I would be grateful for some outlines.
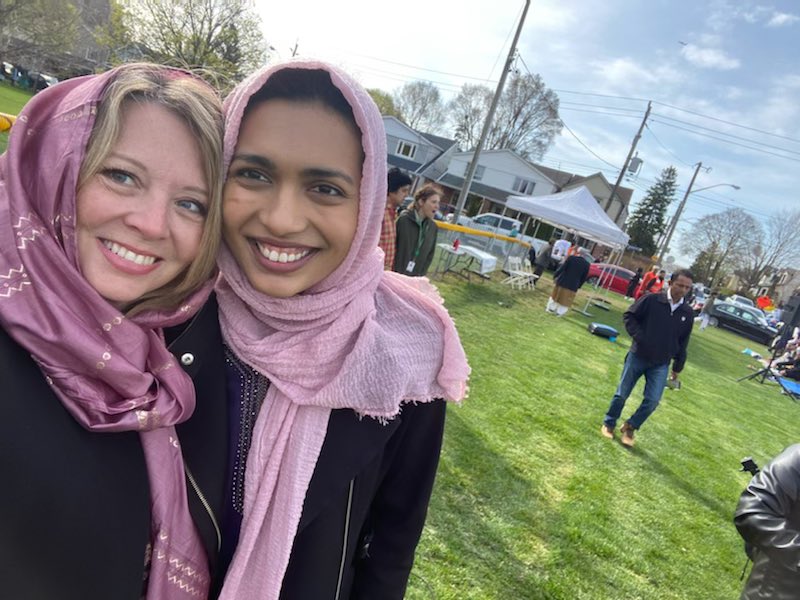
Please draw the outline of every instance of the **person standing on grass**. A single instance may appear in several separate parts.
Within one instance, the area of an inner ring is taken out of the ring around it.
[[[642,296],[649,283],[657,277],[659,270],[657,266],[654,266],[651,271],[645,273],[638,288],[636,290],[633,297],[637,300]]]
[[[634,297],[635,292],[642,278],[643,273],[643,269],[641,267],[637,268],[637,269],[635,274],[630,281],[627,288],[625,296],[626,299],[630,299]]]
[[[626,401],[639,379],[644,376],[646,380],[643,402],[635,412],[621,427],[622,444],[629,447],[634,446],[634,434],[657,407],[667,381],[670,361],[673,361],[671,378],[676,381],[685,364],[688,344],[693,324],[693,313],[689,305],[682,300],[692,287],[693,275],[687,270],[679,270],[674,273],[666,291],[656,294],[647,294],[635,302],[623,315],[625,328],[633,340],[631,349],[626,356],[621,379],[601,427],[602,436],[612,439],[616,436],[614,431]]]
[[[551,258],[551,253],[556,240],[555,238],[551,238],[541,249],[536,255],[535,260],[535,266],[534,273],[539,279],[544,271],[549,265]]]
[[[396,228],[397,212],[404,199],[410,192],[412,180],[406,173],[395,167],[390,170],[387,175],[387,198],[378,245],[384,252],[384,270],[393,270],[395,258],[397,233]]]
[[[734,517],[735,526],[752,551],[753,568],[739,600],[785,600],[797,598],[800,587],[800,444],[795,444],[786,449],[753,478],[741,496]]]
[[[434,256],[438,233],[438,228],[434,220],[435,215],[438,210],[442,193],[441,188],[432,184],[424,185],[415,195],[413,204],[398,218],[396,225],[397,234],[395,262],[393,271],[415,277],[425,276]]]
[[[700,331],[702,331],[708,326],[710,319],[712,310],[715,304],[717,292],[712,292],[702,307],[700,317],[701,321],[700,326]]]
[[[560,317],[564,315],[571,306],[578,290],[588,278],[589,263],[581,254],[573,254],[567,258],[557,270],[554,275],[555,286],[546,306],[546,312],[555,314]]]

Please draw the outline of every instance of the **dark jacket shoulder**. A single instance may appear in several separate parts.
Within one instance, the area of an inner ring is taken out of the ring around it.
[[[150,498],[147,471],[139,436],[136,432],[108,433],[90,432],[77,423],[57,398],[28,352],[16,343],[4,330],[0,329],[0,378],[4,385],[0,397],[0,475],[4,488],[0,498],[0,589],[3,597],[31,600],[103,600],[110,597],[135,600],[141,597],[145,555],[150,529]]]

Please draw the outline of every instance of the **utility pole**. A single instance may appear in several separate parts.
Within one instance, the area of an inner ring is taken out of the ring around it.
[[[670,222],[665,238],[660,250],[657,262],[657,264],[661,264],[664,256],[668,250],[671,239],[691,191],[697,176],[702,166],[702,162],[698,162],[690,182],[674,216]]]
[[[611,205],[629,165],[649,116],[651,111],[652,102],[648,101],[647,109],[641,124],[633,140],[631,147],[616,181],[611,191],[611,193],[604,209],[607,211]]]
[[[468,166],[463,185],[457,200],[452,222],[457,223],[470,189],[482,149],[489,131],[496,109],[503,91],[505,82],[516,52],[517,45],[526,17],[530,4],[530,0],[525,0],[525,5],[499,81],[483,127],[481,135],[477,145],[473,152],[472,160]]]

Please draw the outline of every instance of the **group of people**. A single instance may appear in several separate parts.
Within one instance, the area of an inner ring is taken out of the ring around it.
[[[664,288],[666,275],[666,271],[655,265],[649,272],[643,275],[643,269],[639,267],[629,282],[625,295],[626,298],[637,300],[647,293],[656,293],[661,292]]]
[[[345,73],[325,63],[301,60],[264,67],[237,86],[223,104],[209,85],[186,71],[149,64],[129,64],[101,74],[68,80],[38,93],[20,113],[0,163],[0,374],[6,388],[1,396],[0,471],[6,490],[1,496],[0,585],[5,597],[34,599],[172,599],[217,597],[226,599],[403,598],[437,469],[447,402],[465,397],[469,368],[458,335],[437,291],[428,282],[385,271],[378,243],[386,202],[386,150],[381,115],[368,93]],[[402,253],[402,272],[415,275],[426,260],[429,211],[420,190],[412,221],[426,232]]]
[[[443,193],[442,189],[434,184],[423,185],[414,195],[412,203],[401,214],[397,214],[405,199],[410,193],[412,181],[408,174],[395,167],[387,173],[387,194],[379,243],[384,255],[384,269],[414,277],[418,277],[426,275],[434,256],[438,234],[438,227],[434,220],[438,210]]]

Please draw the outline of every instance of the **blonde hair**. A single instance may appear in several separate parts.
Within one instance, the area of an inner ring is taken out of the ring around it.
[[[200,245],[200,253],[185,270],[170,282],[158,289],[145,294],[125,310],[128,316],[150,309],[168,309],[176,307],[192,293],[201,287],[215,272],[217,254],[221,240],[221,203],[223,182],[223,119],[221,102],[218,95],[208,84],[189,74],[153,64],[136,63],[120,66],[115,77],[108,85],[99,104],[96,117],[79,174],[78,189],[101,170],[104,162],[119,138],[124,111],[127,104],[132,102],[151,103],[167,108],[188,126],[199,148],[209,197]]]

